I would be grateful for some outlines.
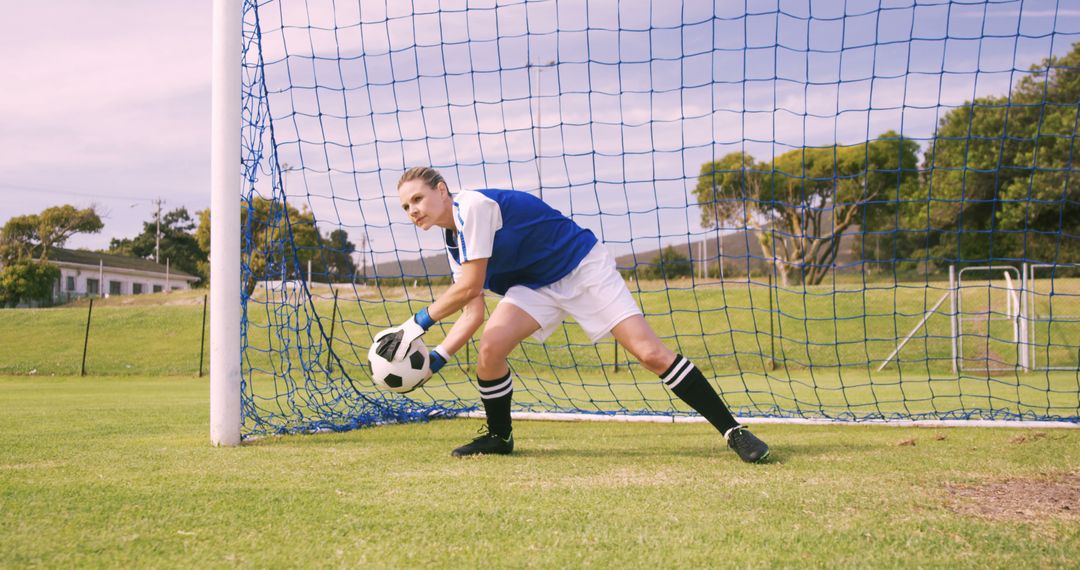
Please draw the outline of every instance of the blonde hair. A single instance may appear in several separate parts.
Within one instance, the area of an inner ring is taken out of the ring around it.
[[[405,183],[414,180],[419,179],[432,188],[436,189],[439,183],[445,184],[445,180],[439,172],[433,168],[429,167],[412,167],[405,171],[398,181],[397,188],[399,189]]]

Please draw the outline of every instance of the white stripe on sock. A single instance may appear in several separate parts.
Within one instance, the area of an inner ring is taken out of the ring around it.
[[[482,398],[485,399],[490,399],[499,397],[512,389],[513,376],[509,375],[506,380],[496,385],[488,387],[479,386],[478,388]]]
[[[695,369],[695,366],[687,361],[690,365],[685,367],[683,371],[671,382],[667,384],[668,388],[673,389],[679,385],[685,378],[689,373]]]
[[[481,399],[486,400],[493,399],[497,399],[502,397],[510,393],[513,389],[513,385],[508,385],[503,391],[493,394],[485,394],[481,393]]]
[[[662,381],[670,387],[672,382],[680,375],[688,364],[692,365],[686,357],[681,357],[677,364],[673,367],[671,372],[666,376],[661,378]]]

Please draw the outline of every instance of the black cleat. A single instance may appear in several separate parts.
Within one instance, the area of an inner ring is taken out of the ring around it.
[[[755,463],[764,461],[768,458],[770,451],[767,444],[752,434],[749,430],[742,426],[738,426],[728,431],[725,435],[729,447],[733,449],[744,462]]]
[[[489,432],[485,432],[467,444],[457,448],[452,451],[452,456],[459,457],[494,454],[504,455],[512,453],[514,446],[512,433],[505,438],[503,438]]]

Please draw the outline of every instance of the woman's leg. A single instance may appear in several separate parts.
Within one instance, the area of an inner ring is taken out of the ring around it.
[[[511,303],[499,302],[486,323],[481,337],[477,374],[479,378],[496,378],[504,375],[509,371],[507,356],[524,340],[539,329],[540,325],[528,313]]]
[[[487,420],[488,433],[453,451],[455,457],[488,454],[507,454],[513,450],[512,429],[510,411],[513,389],[513,379],[507,361],[508,355],[526,338],[541,327],[527,312],[510,303],[500,302],[486,323],[481,337],[477,373],[477,381]]]
[[[664,345],[642,316],[638,315],[623,320],[612,329],[613,337],[645,367],[660,377],[664,384],[680,398],[703,416],[729,441],[729,445],[735,449],[743,460],[751,462],[759,461],[768,457],[768,447],[738,424],[723,401],[694,364],[684,357],[676,354]]]
[[[694,364],[684,357],[676,354],[664,345],[642,316],[635,316],[626,319],[618,324],[612,331],[617,341],[622,345],[649,370],[658,375],[666,386],[709,421],[724,435],[739,425],[719,396]]]
[[[655,374],[660,375],[674,362],[676,354],[667,347],[657,336],[645,319],[641,315],[629,317],[618,323],[611,331],[614,338],[646,368]]]

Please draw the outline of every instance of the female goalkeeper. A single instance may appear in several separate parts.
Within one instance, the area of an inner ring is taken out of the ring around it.
[[[735,420],[724,403],[694,364],[664,346],[647,322],[618,272],[613,258],[591,233],[539,199],[524,192],[490,189],[460,192],[452,197],[442,176],[433,168],[418,167],[407,170],[397,183],[401,205],[413,223],[425,231],[435,226],[442,228],[455,282],[430,305],[401,325],[376,336],[377,352],[386,359],[402,359],[408,346],[436,322],[463,309],[463,313],[431,356],[431,370],[436,372],[461,348],[484,322],[484,288],[503,296],[487,320],[480,342],[476,373],[487,422],[487,433],[452,451],[453,456],[511,453],[514,447],[510,411],[514,377],[506,360],[510,352],[529,335],[542,342],[571,314],[595,343],[610,334],[646,368],[658,375],[665,385],[712,424],[744,462],[760,462],[769,456],[769,447]]]

